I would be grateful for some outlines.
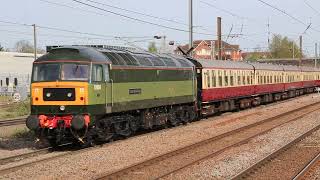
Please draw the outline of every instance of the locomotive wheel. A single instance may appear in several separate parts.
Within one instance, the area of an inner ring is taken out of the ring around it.
[[[97,135],[97,141],[108,142],[108,141],[112,141],[114,136],[114,132],[113,132],[111,127],[111,123],[107,123],[110,121],[106,120],[101,120],[98,124],[97,122],[97,127],[95,128],[95,132],[91,133]]]
[[[178,126],[179,122],[177,119],[177,118],[176,114],[172,108],[169,113],[170,114],[169,117],[169,121],[170,125],[174,127],[177,126]]]
[[[58,147],[59,144],[55,138],[51,139],[47,139],[48,142],[50,146],[54,148]]]
[[[130,128],[134,134],[139,128],[139,123],[137,118],[133,117],[131,118],[129,118]]]
[[[124,121],[126,122],[122,122],[116,123],[114,124],[117,135],[119,135],[125,137],[129,137],[132,133],[132,131],[130,127],[130,122],[128,121]]]

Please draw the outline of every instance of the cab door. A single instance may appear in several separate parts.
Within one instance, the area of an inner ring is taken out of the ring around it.
[[[94,112],[94,114],[105,114],[106,94],[106,89],[104,70],[104,65],[100,64],[92,64],[91,75],[91,81],[89,95],[90,100],[90,104],[91,112]]]

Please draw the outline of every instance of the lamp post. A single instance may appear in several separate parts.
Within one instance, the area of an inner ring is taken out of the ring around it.
[[[163,40],[162,43],[162,47],[160,52],[163,53],[167,52],[166,51],[166,36],[157,36],[157,35],[153,37],[156,39],[162,39]]]

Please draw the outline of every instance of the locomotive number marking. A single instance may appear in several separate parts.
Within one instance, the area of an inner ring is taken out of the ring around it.
[[[101,85],[94,85],[94,90],[101,90]]]

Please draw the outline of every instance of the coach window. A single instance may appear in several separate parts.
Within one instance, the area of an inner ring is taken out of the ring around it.
[[[212,71],[212,86],[215,87],[216,87],[216,73],[213,69]]]
[[[245,71],[242,71],[242,85],[246,85],[246,82]]]
[[[255,84],[255,79],[254,72],[250,72],[251,76],[251,84]]]
[[[230,86],[234,86],[234,72],[233,71],[229,71],[230,75]]]
[[[211,87],[210,78],[211,80],[210,75],[210,71],[208,69],[207,74],[207,84],[209,89]]]
[[[219,83],[219,87],[222,87],[222,74],[221,70],[218,70],[218,77]]]
[[[224,72],[225,86],[224,84],[225,87],[229,86],[229,80],[227,71],[224,71]]]
[[[237,71],[237,85],[240,86],[241,86],[241,76],[240,71]]]
[[[206,74],[204,70],[203,69],[202,74],[203,88],[204,89],[205,89],[207,85],[206,80],[207,82],[206,75]]]

